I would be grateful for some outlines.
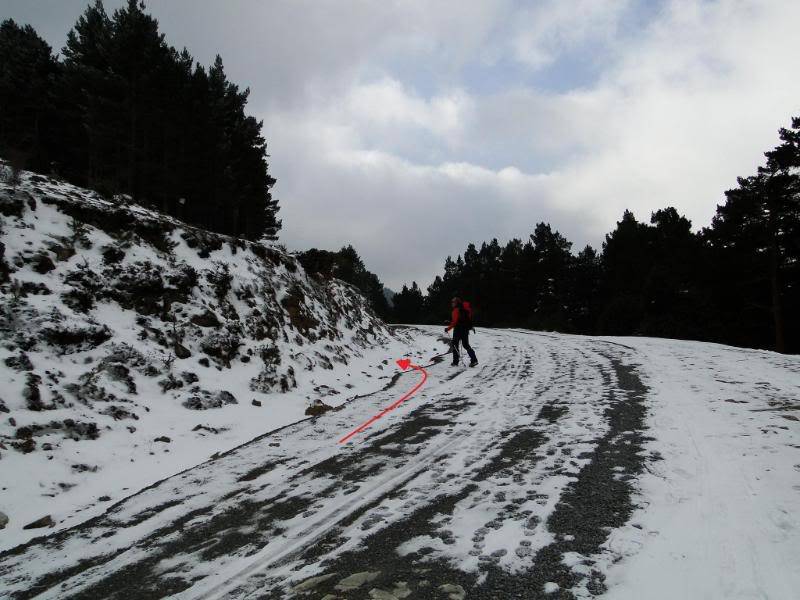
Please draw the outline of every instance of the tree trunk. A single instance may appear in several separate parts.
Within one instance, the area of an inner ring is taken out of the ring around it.
[[[135,87],[131,98],[130,115],[130,130],[129,137],[130,149],[129,147],[128,183],[129,193],[135,200],[138,195],[136,187],[136,157],[137,135],[137,108],[135,96]]]
[[[775,348],[777,352],[785,353],[785,330],[781,298],[781,293],[779,277],[779,268],[777,243],[775,241],[770,249],[770,278],[772,302],[772,309],[775,332]]]

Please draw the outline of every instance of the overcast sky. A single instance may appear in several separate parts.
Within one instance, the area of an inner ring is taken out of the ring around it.
[[[543,0],[539,1],[407,0],[150,0],[146,3],[174,47],[186,47],[204,65],[221,53],[231,80],[251,88],[249,111],[263,119],[284,226],[281,237],[290,249],[335,248],[352,242],[372,270],[394,290],[414,279],[424,288],[441,269],[445,256],[460,254],[469,242],[529,236],[538,221],[547,221],[573,241],[576,250],[588,243],[597,247],[627,207],[643,221],[656,209],[674,205],[698,227],[706,226],[736,178],[753,173],[792,115],[800,116],[800,79],[798,75],[800,4],[797,0]],[[0,0],[0,16],[31,24],[59,51],[85,0]],[[107,0],[109,13],[123,1]]]

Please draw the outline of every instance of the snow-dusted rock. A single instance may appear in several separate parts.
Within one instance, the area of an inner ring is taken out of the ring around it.
[[[43,517],[24,526],[23,529],[27,530],[54,527],[55,523],[50,515],[46,515],[48,516]]]

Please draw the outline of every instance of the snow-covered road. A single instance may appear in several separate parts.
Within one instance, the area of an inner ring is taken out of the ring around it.
[[[482,364],[474,369],[452,368],[444,361],[428,364],[423,355],[409,357],[426,366],[430,379],[419,393],[343,447],[336,440],[414,386],[418,372],[399,373],[384,390],[348,403],[340,410],[278,430],[140,492],[84,524],[0,554],[0,594],[12,598],[376,598],[571,598],[605,594],[610,598],[793,598],[800,587],[800,359],[770,353],[667,340],[591,338],[510,330],[481,330],[473,340]],[[430,347],[434,330],[418,330],[419,347]]]

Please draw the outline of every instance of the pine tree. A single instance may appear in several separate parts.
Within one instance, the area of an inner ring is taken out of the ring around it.
[[[600,295],[602,271],[602,261],[593,247],[587,245],[571,262],[569,270],[569,280],[567,285],[566,300],[569,324],[568,330],[573,333],[594,333],[600,308]]]
[[[563,300],[568,280],[568,270],[571,258],[570,251],[571,243],[558,232],[552,230],[549,224],[539,222],[530,238],[532,245],[532,263],[529,267],[529,272],[536,284],[535,290],[531,297],[532,305],[531,325],[538,328],[554,330],[563,330],[567,324],[567,317]]]
[[[62,161],[65,175],[74,182],[107,192],[113,192],[116,184],[107,165],[116,159],[116,135],[119,129],[116,120],[121,108],[118,95],[119,82],[111,69],[109,49],[111,44],[112,24],[100,0],[96,0],[95,4],[88,7],[68,35],[66,46],[62,50],[65,70],[60,90],[65,99],[64,118],[69,125]]]
[[[652,233],[647,225],[638,222],[632,212],[626,210],[621,221],[617,223],[616,229],[605,237],[602,254],[603,272],[603,303],[604,307],[599,319],[599,331],[604,334],[619,335],[629,335],[639,332],[644,311],[643,287],[652,263]]]
[[[788,299],[798,300],[796,285],[800,281],[797,264],[800,257],[798,242],[800,235],[800,182],[792,156],[793,142],[787,130],[785,143],[768,156],[767,166],[759,169],[758,175],[738,179],[738,188],[726,191],[726,203],[719,207],[706,236],[716,253],[716,263],[735,265],[736,278],[732,272],[727,279],[719,283],[727,289],[725,305],[733,319],[744,329],[740,342],[745,344],[766,345],[766,341],[758,332],[771,329],[773,333],[773,349],[784,353],[791,344],[787,341],[787,320],[785,314]],[[792,314],[791,323],[796,323],[796,317]],[[792,339],[791,348],[797,343]]]
[[[524,247],[521,240],[516,238],[509,241],[503,249],[500,256],[500,276],[498,305],[496,310],[497,318],[496,323],[511,326],[520,324],[524,318],[529,304],[523,279],[523,253]]]
[[[389,318],[390,314],[389,304],[384,293],[384,286],[376,275],[368,270],[352,245],[348,245],[337,252],[332,252],[324,250],[312,249],[298,254],[298,259],[308,273],[320,275],[324,277],[335,277],[353,285],[361,291],[377,314],[384,319]]]
[[[52,154],[52,141],[49,137],[55,127],[54,100],[52,93],[53,82],[58,72],[58,66],[47,43],[29,26],[21,27],[12,20],[4,20],[0,26],[0,151],[8,158],[13,153],[21,165],[34,169],[48,170]]]
[[[424,301],[422,293],[416,282],[412,282],[412,286],[410,288],[404,285],[399,293],[394,298],[394,322],[401,323],[413,324],[422,322],[424,307]]]
[[[146,12],[144,2],[130,0],[109,17],[101,0],[95,0],[82,14],[67,37],[62,64],[52,57],[49,47],[28,27],[22,28],[7,20],[0,29],[0,150],[10,157],[10,151],[29,153],[31,167],[46,171],[52,161],[67,181],[95,189],[108,196],[128,193],[138,202],[158,208],[187,221],[220,232],[252,238],[275,239],[282,223],[277,219],[278,203],[270,192],[276,180],[269,175],[262,123],[245,113],[249,93],[227,80],[220,56],[208,71],[197,64],[186,49],[180,52],[167,44],[156,20]]]

